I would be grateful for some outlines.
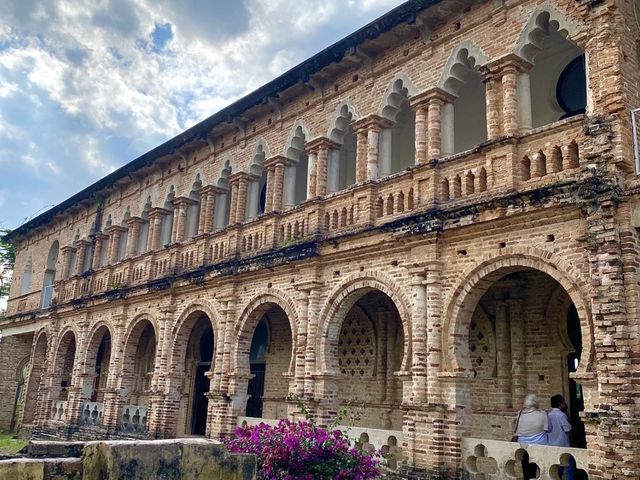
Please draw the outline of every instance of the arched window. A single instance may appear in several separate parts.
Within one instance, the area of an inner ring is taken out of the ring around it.
[[[465,151],[487,140],[485,84],[477,69],[479,60],[476,56],[482,55],[482,60],[486,60],[480,51],[471,54],[470,48],[464,47],[454,52],[445,69],[442,85],[444,89],[454,97],[454,101],[445,103],[442,110],[442,155],[448,155]]]
[[[42,308],[48,308],[51,303],[53,292],[53,285],[55,281],[56,273],[56,268],[59,251],[59,243],[56,239],[52,244],[48,253],[46,267],[44,275],[43,284],[41,303]]]
[[[30,254],[25,265],[23,272],[21,283],[20,295],[25,295],[29,293],[31,288],[31,284],[33,269],[32,259],[32,255]]]
[[[285,208],[290,208],[303,202],[307,197],[309,168],[308,170],[308,157],[305,151],[305,146],[306,136],[303,130],[302,126],[297,126],[295,130],[286,152],[286,157],[294,162],[286,168],[284,182],[284,204]]]
[[[544,11],[534,16],[523,34],[523,42],[517,52],[534,65],[528,73],[521,75],[520,84],[523,93],[530,89],[530,111],[520,110],[521,122],[524,128],[541,126],[585,112],[587,103],[587,89],[584,51],[567,38],[568,30],[560,28],[560,22],[551,18],[550,12]]]
[[[230,195],[229,180],[232,170],[229,159],[225,163],[219,179],[216,186],[222,190],[216,196],[214,218],[214,229],[219,230],[225,228],[229,223],[231,202]]]
[[[379,176],[381,177],[401,171],[415,163],[415,114],[409,105],[408,96],[408,89],[401,78],[392,83],[386,98],[386,104],[382,110],[382,116],[391,122],[391,126],[382,130],[380,134],[379,153]]]
[[[249,168],[249,173],[253,175],[254,179],[249,183],[247,191],[247,200],[246,219],[252,219],[265,212],[265,204],[266,186],[267,178],[266,171],[263,166],[265,158],[264,146],[258,145]],[[239,222],[245,219],[238,219]]]
[[[356,136],[350,123],[354,120],[354,114],[348,105],[343,105],[340,109],[331,129],[330,136],[332,140],[341,146],[331,151],[329,157],[327,187],[329,192],[339,191],[348,187],[356,182]]]

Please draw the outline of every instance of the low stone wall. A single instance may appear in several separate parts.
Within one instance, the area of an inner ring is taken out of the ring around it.
[[[15,480],[143,480],[152,479],[175,480],[256,480],[256,460],[252,455],[230,454],[221,443],[211,440],[196,438],[188,439],[125,441],[63,442],[30,442],[27,457],[0,460],[0,479]]]

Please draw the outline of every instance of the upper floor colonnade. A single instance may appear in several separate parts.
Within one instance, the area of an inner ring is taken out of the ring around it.
[[[590,100],[585,36],[574,22],[553,8],[543,6],[533,12],[516,42],[504,55],[491,59],[475,42],[464,40],[453,48],[431,87],[420,91],[410,76],[400,71],[393,76],[380,96],[375,114],[361,115],[357,97],[350,99],[348,90],[331,112],[327,112],[326,126],[313,131],[299,118],[283,133],[288,136],[276,153],[262,136],[247,147],[249,159],[232,158],[223,153],[214,160],[221,164],[208,171],[203,164],[195,167],[187,180],[169,176],[159,189],[142,190],[139,206],[126,199],[117,202],[117,208],[102,205],[95,219],[78,228],[72,242],[60,239],[52,244],[46,267],[43,271],[38,259],[24,263],[19,295],[33,294],[32,277],[42,288],[40,307],[48,307],[52,299],[53,283],[114,264],[122,260],[246,222],[265,214],[289,210],[307,201],[345,190],[351,186],[381,179],[416,166],[456,159],[484,144],[525,134],[530,130],[594,109]],[[456,198],[463,189],[458,184],[486,183],[487,170],[479,170],[469,177],[438,180],[438,189],[449,193],[445,198]],[[557,171],[552,162],[547,166],[529,157],[530,178]]]

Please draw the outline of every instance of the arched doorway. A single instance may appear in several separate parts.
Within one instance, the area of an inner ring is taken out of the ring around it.
[[[40,386],[43,378],[43,374],[46,368],[45,363],[47,351],[47,334],[41,333],[37,340],[32,354],[32,358],[28,380],[28,386],[26,390],[26,395],[24,403],[24,408],[22,421],[22,425],[32,425],[35,420]]]
[[[337,391],[338,406],[359,405],[359,416],[350,422],[355,426],[388,430],[402,430],[403,416],[401,407],[403,396],[403,386],[398,374],[401,370],[404,356],[404,330],[398,309],[391,298],[380,290],[363,288],[354,292],[343,300],[338,310],[338,317],[329,333],[327,359],[329,370],[338,372]]]
[[[123,429],[133,431],[144,431],[146,427],[147,414],[150,401],[152,383],[155,364],[156,346],[156,336],[153,324],[148,320],[144,319],[137,322],[126,341],[124,352],[123,363],[120,381],[120,388],[122,399],[124,403],[121,421]]]
[[[52,419],[59,421],[69,421],[76,420],[68,418],[67,402],[69,397],[69,389],[71,388],[76,355],[76,337],[73,331],[69,330],[63,334],[57,348],[54,361],[52,367],[50,398],[52,403]]]
[[[249,379],[241,381],[237,388],[241,392],[246,392],[247,401],[244,409],[239,413],[249,417],[272,419],[287,418],[287,397],[289,390],[289,382],[293,374],[293,338],[289,318],[283,308],[274,303],[265,303],[251,313],[245,325],[239,341],[239,377]]]
[[[180,388],[178,435],[205,435],[207,430],[208,398],[210,383],[210,373],[212,369],[215,347],[214,343],[215,339],[212,323],[208,315],[198,309],[187,316],[177,336],[175,344],[181,351],[175,352],[175,367],[182,377],[182,384]]]
[[[110,330],[105,325],[101,325],[93,334],[89,343],[85,360],[84,368],[85,376],[83,377],[82,394],[82,402],[80,417],[80,423],[91,425],[98,425],[102,424],[102,420],[104,408],[104,401],[105,393],[108,387],[107,383],[112,352],[112,338]]]
[[[513,421],[527,394],[535,394],[540,401],[540,407],[549,411],[551,396],[559,394],[566,398],[569,408],[567,414],[573,423],[572,446],[580,447],[585,445],[584,429],[578,413],[583,407],[580,388],[569,376],[588,355],[582,355],[582,327],[576,307],[572,299],[560,283],[548,274],[533,268],[506,267],[493,272],[476,284],[461,307],[459,320],[466,325],[466,342],[460,341],[457,348],[458,366],[470,370],[468,422],[464,436],[504,440],[510,437]]]

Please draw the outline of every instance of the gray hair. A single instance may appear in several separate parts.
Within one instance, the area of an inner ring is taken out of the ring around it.
[[[524,401],[524,407],[527,408],[539,408],[539,402],[537,396],[533,394],[528,394],[530,395],[527,395]]]

